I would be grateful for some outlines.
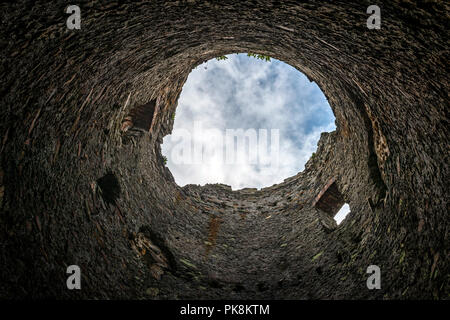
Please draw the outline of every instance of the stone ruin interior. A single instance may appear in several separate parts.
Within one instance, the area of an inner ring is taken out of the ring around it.
[[[323,2],[267,1],[134,1],[126,2],[97,1],[81,2],[81,30],[69,30],[66,26],[66,1],[18,1],[2,5],[1,60],[0,175],[0,294],[1,298],[114,299],[449,299],[448,110],[448,71],[449,7],[445,1],[429,1],[424,5],[412,1],[380,0],[382,28],[374,31],[366,27],[368,1]],[[159,150],[163,137],[171,132],[177,101],[186,78],[194,67],[212,58],[235,52],[252,52],[267,55],[292,65],[318,84],[326,96],[336,118],[336,131],[322,134],[315,155],[307,162],[305,170],[277,185],[265,188],[235,190],[223,184],[177,186]],[[78,265],[82,271],[82,290],[66,290],[67,266]],[[367,290],[367,266],[378,265],[382,273],[380,290]],[[351,214],[338,226],[332,217],[344,202],[350,204]]]

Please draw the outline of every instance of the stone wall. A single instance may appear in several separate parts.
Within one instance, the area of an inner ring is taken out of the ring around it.
[[[118,3],[109,1],[80,2],[82,21],[81,30],[66,29],[65,1],[17,1],[13,4],[1,4],[2,20],[0,150],[0,296],[4,298],[205,298],[396,299],[403,298],[448,299],[448,158],[448,44],[448,5],[434,0],[423,6],[407,1],[378,1],[382,11],[382,30],[366,29],[368,1],[319,2],[257,1],[248,2],[226,1],[166,1]],[[190,70],[208,59],[233,52],[256,52],[287,62],[319,84],[336,115],[337,131],[322,136],[315,156],[309,160],[305,170],[281,184],[259,190],[234,190],[222,185],[177,187],[160,154],[161,138],[171,132],[178,97]],[[352,212],[337,228],[330,228],[327,218],[312,205],[315,197],[332,177]],[[154,120],[149,131],[136,135],[121,131],[124,120],[134,107],[147,104],[155,100]],[[382,290],[367,290],[365,268],[374,263],[382,269]],[[66,268],[75,263],[82,269],[82,290],[66,290]]]

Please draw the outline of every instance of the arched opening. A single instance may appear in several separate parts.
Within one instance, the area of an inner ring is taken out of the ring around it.
[[[335,118],[326,98],[317,85],[296,69],[283,62],[266,56],[245,54],[232,54],[212,59],[196,67],[189,75],[181,93],[176,111],[172,116],[174,123],[171,135],[166,136],[162,145],[162,152],[177,183],[181,186],[188,184],[222,183],[231,186],[233,190],[245,188],[259,188],[266,187],[279,183],[303,170],[306,163],[315,153],[321,133],[335,130]]]

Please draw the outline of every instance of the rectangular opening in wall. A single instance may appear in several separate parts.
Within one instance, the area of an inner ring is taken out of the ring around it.
[[[313,203],[314,207],[327,213],[333,217],[345,203],[344,199],[337,186],[334,178],[332,178],[321,190],[315,199]]]
[[[153,120],[155,111],[156,101],[157,100],[153,100],[149,102],[149,103],[132,108],[128,116],[124,120],[122,130],[125,131],[132,129],[136,130],[149,131],[151,127]]]
[[[340,224],[345,217],[350,211],[349,206],[345,201],[336,183],[335,178],[331,178],[328,182],[321,190],[314,200],[313,205],[316,208],[327,214],[330,218],[334,218],[337,224]]]

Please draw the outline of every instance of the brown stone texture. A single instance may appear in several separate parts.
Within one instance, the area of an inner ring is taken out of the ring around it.
[[[313,202],[313,206],[322,211],[326,213],[332,217],[334,217],[345,203],[345,201],[335,182],[335,178],[331,178],[330,180],[323,188],[316,197]]]
[[[448,138],[448,68],[449,10],[445,1],[377,1],[382,13],[382,29],[368,30],[366,9],[373,1],[217,1],[81,1],[81,30],[66,29],[66,1],[19,1],[1,4],[0,185],[0,298],[99,298],[204,299],[208,298],[343,299],[449,299]],[[316,82],[324,92],[336,117],[336,132],[322,134],[315,156],[310,159],[305,170],[277,185],[259,190],[248,189],[233,191],[225,185],[177,186],[160,153],[162,138],[171,132],[177,100],[190,70],[208,59],[235,52],[252,52],[267,55],[290,64]],[[352,212],[335,230],[326,229],[321,212],[312,206],[314,199],[332,177]],[[132,108],[156,101],[151,129],[133,137],[120,130]],[[82,290],[66,289],[66,267],[73,264],[81,266]],[[373,263],[381,268],[381,290],[368,290],[366,268]]]

